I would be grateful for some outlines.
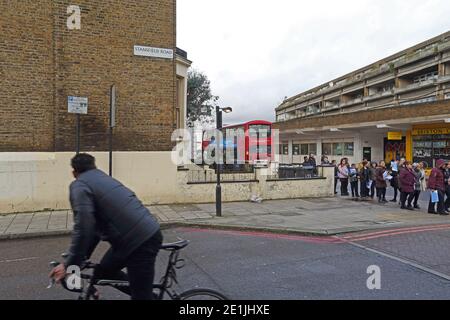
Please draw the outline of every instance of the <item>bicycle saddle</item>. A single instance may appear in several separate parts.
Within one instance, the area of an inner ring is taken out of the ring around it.
[[[166,250],[180,250],[186,247],[189,243],[189,241],[187,240],[180,240],[180,241],[172,243],[166,243],[161,245],[161,249]]]

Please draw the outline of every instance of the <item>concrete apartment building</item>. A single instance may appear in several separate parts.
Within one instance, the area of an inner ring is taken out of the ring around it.
[[[430,166],[439,158],[450,159],[450,31],[336,79],[287,99],[276,110],[276,119],[275,128],[280,130],[280,162],[290,164],[303,162],[303,157],[311,153],[327,156],[338,161],[343,157],[348,157],[353,164],[359,162],[364,158],[374,161],[387,160],[402,156],[414,161],[424,161]]]
[[[176,0],[111,0],[107,1],[91,0],[70,1],[66,0],[44,0],[36,1],[13,0],[0,2],[0,212],[14,212],[68,208],[68,186],[72,180],[69,163],[76,149],[76,115],[68,112],[69,96],[88,99],[88,112],[81,116],[81,151],[94,154],[101,169],[108,172],[108,150],[110,87],[115,84],[117,91],[117,112],[114,133],[114,148],[113,171],[115,176],[133,189],[147,203],[169,202],[175,198],[177,178],[177,167],[171,160],[171,152],[174,145],[172,134],[174,130],[185,126],[186,107],[187,71],[191,64],[185,51],[176,48]]]

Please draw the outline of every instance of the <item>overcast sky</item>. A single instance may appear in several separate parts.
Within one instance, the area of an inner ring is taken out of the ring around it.
[[[211,79],[213,94],[220,96],[220,105],[234,107],[234,113],[226,116],[225,123],[234,123],[258,119],[274,121],[275,109],[286,96],[291,96],[326,82],[440,34],[450,30],[450,4],[448,0],[319,0],[311,1],[289,0],[177,0],[177,45],[188,52],[189,59],[194,61],[193,67],[205,73]]]

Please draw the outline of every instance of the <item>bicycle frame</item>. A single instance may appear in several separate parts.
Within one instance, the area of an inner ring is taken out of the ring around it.
[[[158,290],[158,294],[155,296],[156,300],[163,300],[165,293],[173,300],[179,300],[180,296],[172,287],[174,283],[178,284],[176,270],[184,267],[184,259],[179,259],[180,250],[174,249],[164,249],[170,252],[168,263],[164,274],[160,282],[153,285],[153,290]],[[87,280],[88,284],[81,289],[70,289],[67,287],[66,280],[62,281],[62,286],[68,291],[76,293],[80,293],[78,300],[90,300],[93,296],[95,300],[95,294],[97,290],[96,286],[108,286],[118,290],[124,287],[129,287],[129,282],[120,280],[97,280],[93,284],[93,276],[85,273],[81,273],[81,279]],[[81,270],[94,270],[97,265],[87,261]],[[52,262],[51,265],[55,266],[59,264],[58,262]]]

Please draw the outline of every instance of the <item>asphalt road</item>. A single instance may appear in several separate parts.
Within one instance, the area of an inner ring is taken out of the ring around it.
[[[444,227],[433,230],[408,229],[402,232],[396,230],[359,235],[352,235],[346,238],[313,238],[256,233],[194,229],[174,229],[164,231],[166,241],[173,241],[178,237],[190,240],[191,244],[181,253],[187,262],[186,267],[179,271],[180,290],[198,287],[207,287],[221,291],[233,299],[239,300],[294,299],[450,299],[450,227]],[[69,246],[69,236],[59,238],[35,239],[0,242],[0,299],[71,299],[76,297],[58,287],[48,290],[48,262],[55,259]],[[369,290],[366,285],[368,277],[367,267],[377,265],[381,271],[381,290]],[[127,299],[127,297],[111,289],[102,289],[103,299]],[[162,251],[157,264],[157,279],[161,275],[167,255]],[[108,246],[102,244],[97,250],[93,260],[98,259]]]

